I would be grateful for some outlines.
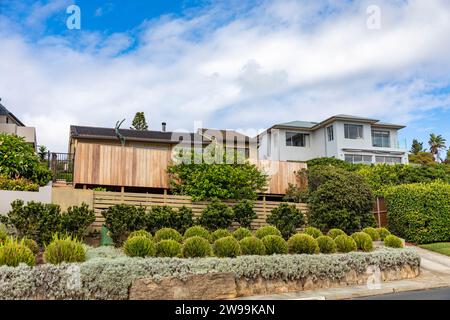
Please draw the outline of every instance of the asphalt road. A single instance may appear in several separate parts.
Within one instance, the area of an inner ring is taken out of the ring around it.
[[[450,300],[450,287],[445,288],[431,289],[428,290],[412,291],[396,293],[367,297],[357,298],[353,300]]]

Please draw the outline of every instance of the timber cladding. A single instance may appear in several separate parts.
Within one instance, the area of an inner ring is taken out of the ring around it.
[[[193,202],[190,197],[182,196],[158,194],[129,193],[113,192],[108,192],[94,191],[93,198],[93,205],[96,216],[96,220],[92,226],[96,229],[100,228],[104,223],[104,219],[101,212],[111,206],[118,204],[125,204],[145,207],[149,208],[156,205],[166,205],[177,208],[184,206],[192,208],[193,213],[195,217],[198,217],[208,204],[208,202]],[[259,200],[254,202],[254,210],[258,216],[252,223],[252,229],[256,229],[262,226],[266,225],[266,217],[272,209],[277,207],[281,202]],[[302,212],[306,214],[308,213],[307,205],[303,203],[292,203]],[[230,206],[232,206],[237,202],[229,201],[223,201]]]

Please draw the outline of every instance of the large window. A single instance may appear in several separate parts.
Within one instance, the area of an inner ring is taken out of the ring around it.
[[[400,157],[382,156],[376,156],[376,160],[375,158],[376,163],[396,164],[400,164],[401,163],[401,159]]]
[[[363,126],[361,125],[348,124],[344,124],[345,136],[346,139],[362,139],[363,137]]]
[[[359,155],[349,154],[345,154],[345,161],[350,163],[357,164],[371,164],[372,162],[372,156],[368,155]]]
[[[326,128],[327,132],[328,141],[332,141],[334,140],[334,136],[333,125],[332,125],[330,126],[329,126]]]
[[[309,147],[309,134],[293,132],[286,132],[286,146],[305,147]]]
[[[390,146],[390,133],[389,131],[377,130],[373,130],[372,133],[372,143],[374,147],[384,147],[389,148]]]

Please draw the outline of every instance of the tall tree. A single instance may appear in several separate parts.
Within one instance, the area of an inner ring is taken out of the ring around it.
[[[410,152],[413,154],[417,155],[419,152],[423,152],[424,151],[423,146],[423,142],[419,142],[417,139],[413,139],[411,148]]]
[[[450,146],[449,149],[447,151],[445,163],[450,164]]]
[[[430,137],[428,142],[430,147],[430,152],[434,155],[436,160],[440,159],[439,158],[439,154],[440,150],[445,148],[446,146],[445,144],[446,140],[440,135],[430,134]]]
[[[132,122],[132,125],[131,129],[140,131],[144,131],[148,130],[148,126],[145,117],[144,112],[137,112]]]
[[[41,161],[44,161],[48,153],[48,152],[47,148],[43,145],[40,145],[38,148],[38,154]]]

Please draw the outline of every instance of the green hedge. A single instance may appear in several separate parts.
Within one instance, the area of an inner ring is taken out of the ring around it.
[[[410,184],[386,188],[384,194],[386,201],[388,212],[387,218],[388,222],[388,228],[392,233],[405,239],[406,241],[421,244],[435,242],[441,242],[450,241],[450,184],[439,182],[432,183]]]

